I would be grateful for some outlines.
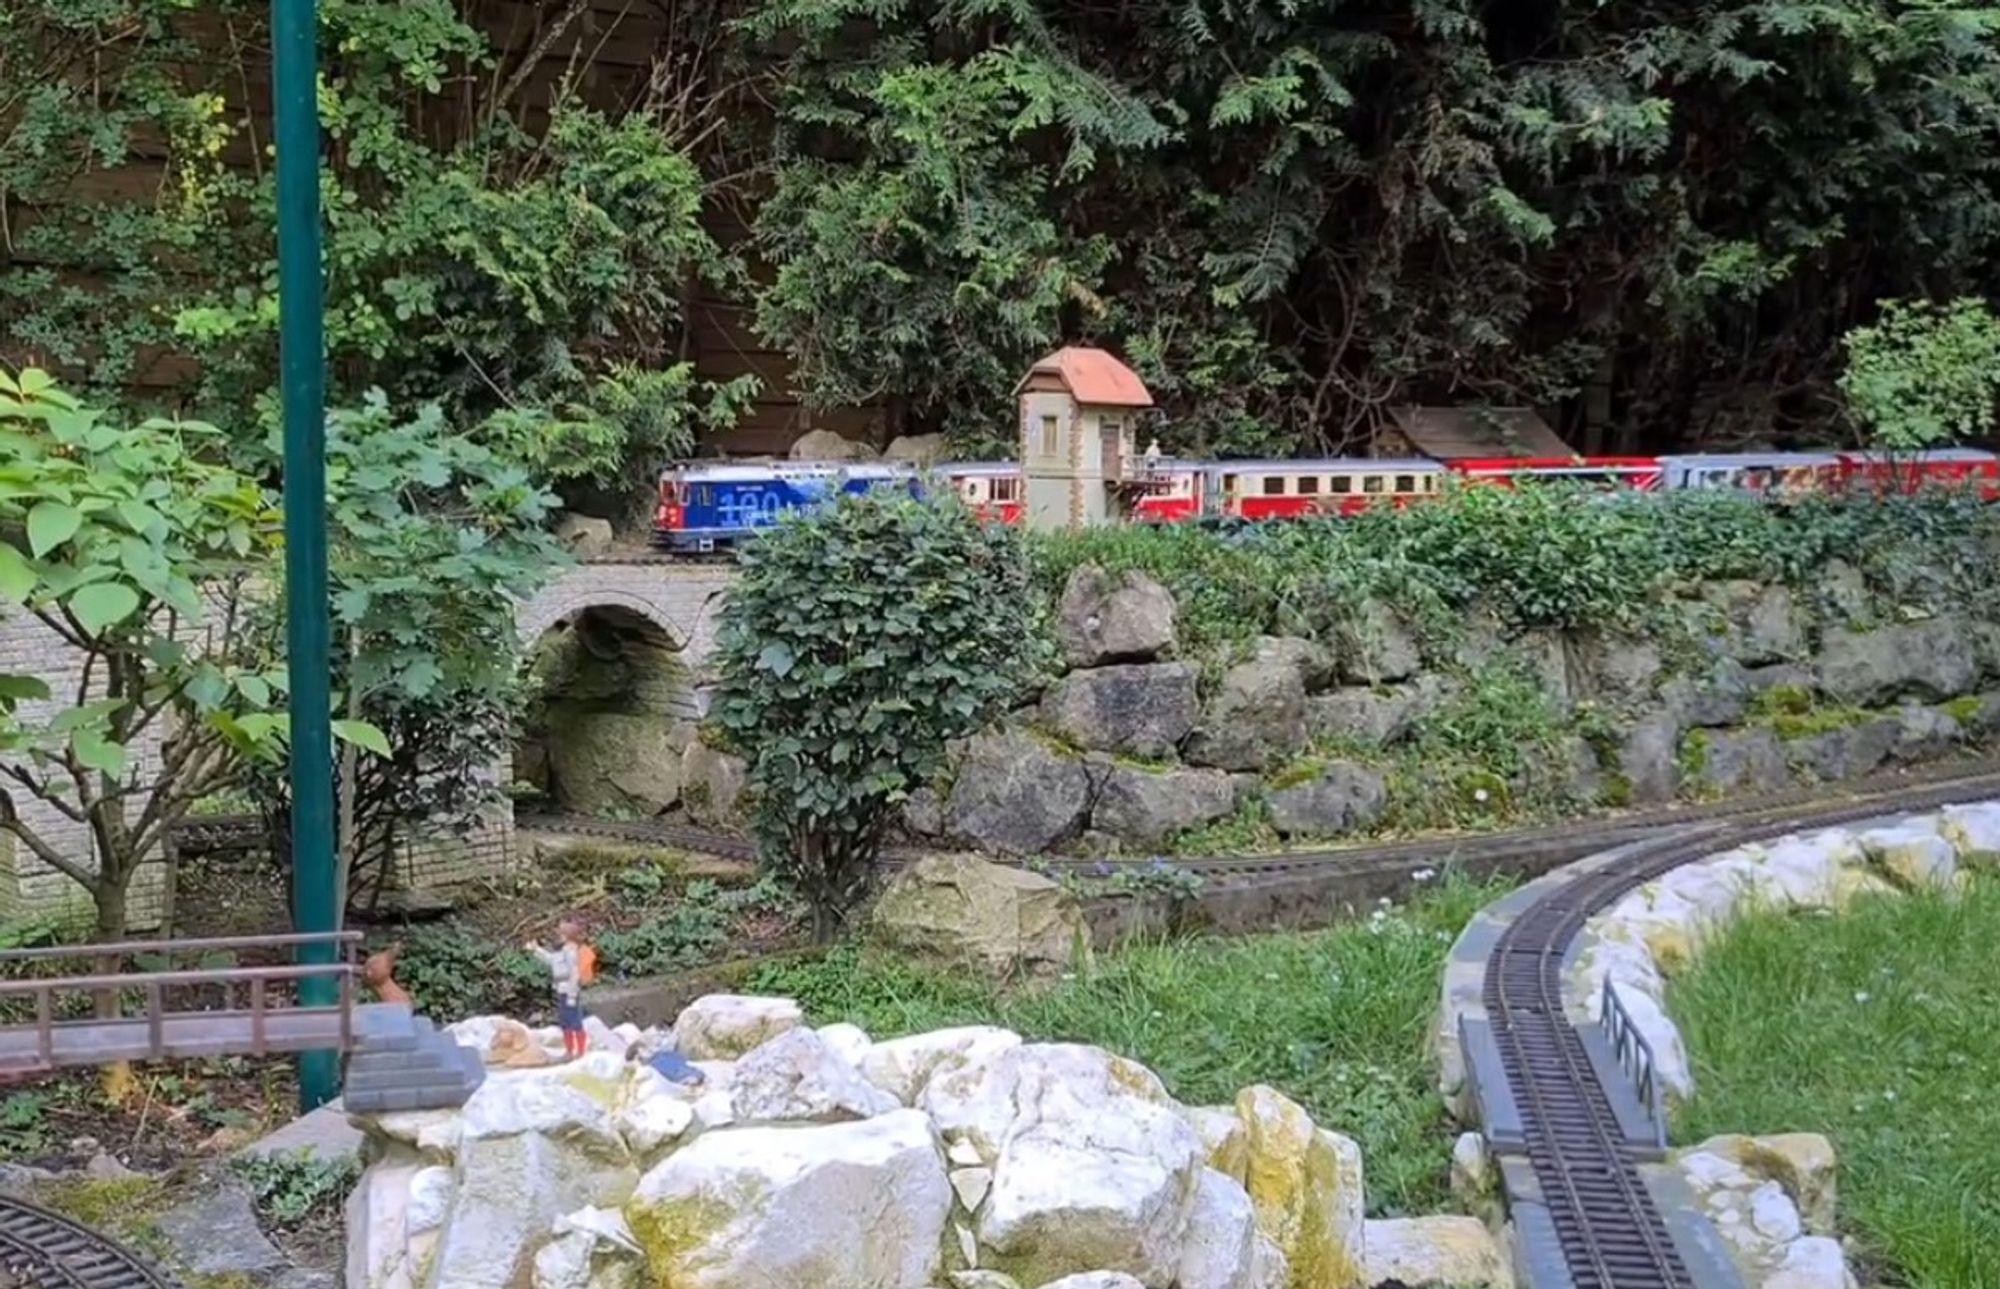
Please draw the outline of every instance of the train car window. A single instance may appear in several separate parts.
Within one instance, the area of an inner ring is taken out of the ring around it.
[[[1320,491],[1320,476],[1299,476],[1297,483],[1297,493],[1302,496],[1317,495]]]
[[[1285,478],[1281,476],[1266,476],[1262,482],[1262,493],[1267,496],[1276,496],[1285,494]]]
[[[1330,492],[1337,494],[1347,494],[1353,492],[1353,477],[1345,475],[1337,475],[1330,478]]]
[[[1235,495],[1239,490],[1239,477],[1234,474],[1225,474],[1222,478],[1222,483],[1224,494]]]
[[[1416,491],[1415,476],[1404,474],[1395,476],[1394,492],[1401,494],[1412,493]]]
[[[1362,479],[1362,492],[1369,494],[1379,494],[1384,491],[1385,477],[1380,475],[1365,475]]]
[[[997,501],[1010,502],[1016,498],[1018,480],[1011,477],[1001,477],[993,480],[992,493],[993,499]]]
[[[1439,490],[1439,478],[1435,475],[1428,475],[1424,477],[1425,491],[1434,494]]]

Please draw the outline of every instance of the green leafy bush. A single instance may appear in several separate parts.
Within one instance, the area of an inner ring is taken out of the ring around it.
[[[1908,452],[1936,446],[1990,431],[1995,423],[1996,397],[2000,397],[2000,321],[1982,299],[1962,298],[1943,305],[1922,301],[1885,300],[1878,322],[1849,331],[1844,339],[1847,362],[1839,383],[1851,417],[1862,429],[1870,445],[1891,452]]]
[[[814,910],[816,934],[828,936],[868,882],[893,806],[941,770],[947,740],[974,731],[1015,698],[1039,668],[1027,562],[1012,531],[978,524],[959,505],[872,493],[850,496],[780,522],[749,545],[723,615],[716,659],[722,682],[715,720],[748,757],[753,821],[771,865],[796,884]]]
[[[515,946],[500,947],[463,929],[443,927],[416,928],[407,938],[397,963],[397,978],[411,994],[416,1010],[443,1023],[469,1016],[487,1014],[524,1014],[547,1005],[550,986],[548,970],[541,962]]]
[[[266,1221],[281,1229],[297,1228],[315,1217],[337,1218],[346,1195],[360,1177],[360,1161],[351,1157],[325,1157],[303,1148],[294,1153],[246,1157],[235,1161],[233,1169],[249,1188],[254,1206]]]

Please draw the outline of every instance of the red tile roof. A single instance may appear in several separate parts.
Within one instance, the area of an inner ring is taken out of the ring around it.
[[[1062,348],[1036,362],[1028,376],[1043,373],[1058,375],[1079,404],[1132,407],[1151,407],[1155,402],[1136,373],[1109,353],[1097,348],[1072,346]],[[1025,377],[1016,388],[1017,394],[1029,377]]]

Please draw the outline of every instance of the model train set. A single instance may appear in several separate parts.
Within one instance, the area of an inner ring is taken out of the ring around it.
[[[1783,501],[1809,495],[1961,488],[1989,501],[2000,497],[2000,456],[1976,449],[1944,449],[1890,457],[1860,452],[1782,453],[1453,460],[1349,458],[1205,461],[1165,458],[1150,450],[1124,484],[1124,503],[1108,522],[1174,523],[1214,520],[1267,521],[1350,515],[1375,505],[1404,506],[1439,499],[1455,487],[1549,483],[1620,492],[1735,491]],[[918,495],[948,490],[984,521],[1015,524],[1027,518],[1027,485],[1020,462],[943,463],[927,468],[892,462],[682,462],[662,472],[654,527],[656,545],[680,552],[725,550],[786,512],[808,507],[836,494],[894,487]]]

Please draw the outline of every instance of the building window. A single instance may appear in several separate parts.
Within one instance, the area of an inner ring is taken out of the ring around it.
[[[1385,477],[1377,475],[1369,475],[1362,478],[1362,492],[1369,494],[1381,494],[1384,490]]]
[[[1285,478],[1281,476],[1266,476],[1262,482],[1262,493],[1267,496],[1279,496],[1285,494]]]
[[[1320,478],[1316,476],[1299,476],[1297,483],[1297,491],[1299,495],[1305,496],[1317,495],[1320,491]]]
[[[1058,417],[1050,415],[1046,415],[1041,418],[1041,453],[1046,456],[1058,455],[1059,450]]]

